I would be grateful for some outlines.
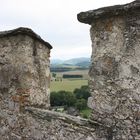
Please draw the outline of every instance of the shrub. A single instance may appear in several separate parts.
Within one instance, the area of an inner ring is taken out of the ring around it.
[[[75,104],[75,107],[80,110],[85,109],[87,106],[87,101],[84,99],[78,99]]]
[[[50,99],[51,106],[65,106],[69,107],[70,106],[74,106],[74,105],[76,101],[75,95],[73,93],[65,91],[60,91],[58,92],[51,92]]]
[[[74,74],[76,75],[68,74],[63,74],[63,78],[83,78],[83,75],[78,75]]]
[[[76,98],[79,99],[83,99],[87,100],[89,96],[90,98],[91,95],[88,89],[88,86],[82,86],[80,89],[78,88],[75,89],[74,92]]]
[[[80,115],[84,118],[89,118],[92,112],[92,109],[86,108],[80,111]]]

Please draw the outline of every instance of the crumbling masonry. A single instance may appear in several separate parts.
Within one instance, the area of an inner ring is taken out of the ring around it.
[[[92,94],[88,101],[88,106],[93,109],[93,112],[90,119],[84,119],[56,112],[50,111],[49,96],[50,92],[49,88],[50,80],[50,60],[49,60],[51,45],[43,40],[31,30],[26,28],[20,28],[13,30],[4,32],[0,32],[0,139],[3,140],[140,140],[140,48],[140,1],[137,0],[129,4],[103,8],[78,14],[78,21],[92,25],[91,26],[91,30],[92,50],[91,65],[89,73],[90,76],[89,83],[90,90]]]
[[[105,125],[110,127],[108,134],[110,133],[110,139],[125,140],[135,139],[138,140],[140,139],[140,1],[138,0],[126,5],[107,7],[92,11],[83,12],[78,15],[78,20],[81,22],[86,23],[91,25],[90,33],[92,42],[92,65],[89,72],[90,77],[89,84],[90,89],[92,94],[88,101],[88,106],[93,109],[91,119],[95,120]]]
[[[0,140],[63,140],[80,139],[84,140],[89,139],[93,139],[95,134],[95,130],[92,126],[94,123],[98,125],[96,122],[89,122],[88,120],[82,119],[67,115],[55,112],[49,111],[50,103],[50,58],[50,50],[52,47],[49,43],[44,41],[35,33],[31,29],[25,28],[18,28],[13,30],[2,32],[0,32]]]

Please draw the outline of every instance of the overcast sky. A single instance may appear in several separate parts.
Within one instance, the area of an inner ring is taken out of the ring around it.
[[[12,29],[19,27],[28,27],[32,29],[38,34],[46,41],[50,43],[53,47],[51,54],[51,59],[67,59],[75,57],[90,57],[91,53],[91,43],[90,39],[89,30],[90,26],[86,24],[83,24],[77,21],[77,14],[81,12],[82,11],[86,11],[91,10],[105,6],[107,6],[119,4],[123,4],[133,1],[131,0],[0,0],[0,31]]]

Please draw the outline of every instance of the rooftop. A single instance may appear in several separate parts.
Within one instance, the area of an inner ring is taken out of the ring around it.
[[[129,12],[133,11],[134,9],[138,9],[140,12],[140,0],[136,0],[132,2],[124,5],[118,5],[107,7],[100,8],[95,10],[85,11],[87,12],[82,12],[77,15],[78,20],[83,23],[90,24],[92,24],[93,21],[97,19],[106,17],[107,18],[114,16],[125,14],[127,14]]]
[[[38,35],[32,30],[28,28],[20,27],[12,30],[4,31],[0,32],[0,38],[3,37],[9,36],[13,36],[18,34],[22,34],[27,35],[35,39],[36,39],[45,45],[50,49],[52,49],[52,47],[49,43],[45,41]]]

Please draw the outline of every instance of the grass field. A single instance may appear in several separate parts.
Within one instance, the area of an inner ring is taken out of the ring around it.
[[[83,85],[88,85],[88,80],[78,79],[74,79],[76,80],[72,79],[74,80],[70,79],[72,80],[64,79],[61,81],[51,81],[51,92],[54,91],[58,91],[62,90],[69,91],[73,92],[75,88],[79,88]]]
[[[86,70],[76,70],[64,72],[54,72],[56,73],[56,77],[61,77],[62,79],[62,81],[51,81],[51,92],[54,91],[58,91],[62,90],[69,91],[73,92],[75,88],[79,88],[84,85],[88,85],[88,79],[87,81],[88,77],[88,69]],[[71,75],[76,74],[78,74],[83,76],[83,78],[81,79],[68,78],[66,79],[62,78],[63,76],[63,74],[73,74]]]
[[[60,72],[55,72],[56,76],[55,78],[57,79],[51,81],[51,92],[55,91],[56,92],[63,90],[72,92],[77,88],[81,88],[81,86],[88,85],[88,70],[72,70],[74,71]],[[79,115],[84,118],[89,118],[89,117],[91,113],[91,109],[87,108],[86,108],[82,110],[81,110]],[[76,75],[81,75],[84,77],[77,79],[79,78],[63,78],[64,73],[65,74],[75,75],[78,74]]]

